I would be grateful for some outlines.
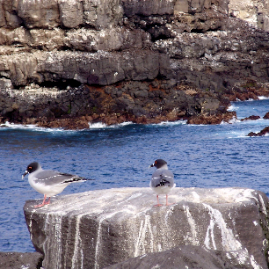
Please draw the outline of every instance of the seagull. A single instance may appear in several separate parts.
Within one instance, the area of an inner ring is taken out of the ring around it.
[[[159,203],[159,194],[166,194],[166,206],[170,205],[172,205],[168,203],[168,194],[173,187],[175,187],[174,181],[174,177],[173,173],[169,170],[168,169],[167,162],[162,159],[158,159],[149,167],[156,167],[157,169],[153,174],[151,179],[150,186],[157,194],[157,205],[155,206],[161,206],[163,205]]]
[[[26,171],[22,176],[22,180],[29,173],[28,181],[32,188],[38,192],[44,194],[44,198],[42,203],[38,205],[35,205],[35,208],[43,207],[45,205],[50,204],[50,199],[53,196],[60,193],[70,184],[74,182],[82,182],[90,179],[83,178],[76,175],[69,174],[51,170],[43,170],[41,166],[38,162],[33,162],[28,165]],[[49,198],[47,202],[46,201],[47,197]]]

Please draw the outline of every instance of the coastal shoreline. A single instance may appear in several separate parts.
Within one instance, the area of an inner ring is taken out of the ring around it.
[[[165,1],[161,3],[157,1],[146,2],[109,0],[105,5],[102,1],[97,1],[97,5],[91,1],[81,0],[77,5],[72,0],[47,2],[43,0],[17,4],[4,0],[0,10],[0,94],[0,124],[8,121],[12,123],[29,124],[50,128],[79,129],[89,128],[89,124],[98,122],[110,125],[131,121],[135,123],[148,124],[184,119],[193,124],[218,124],[223,121],[229,121],[234,115],[227,110],[230,101],[255,99],[259,96],[269,96],[268,51],[269,29],[267,21],[269,11],[263,2],[259,0],[259,9],[253,8],[257,4],[251,1],[247,6],[239,4],[235,0],[221,2],[217,1]]]
[[[22,90],[8,89],[0,91],[0,100],[3,106],[0,118],[0,123],[4,124],[8,122],[13,124],[34,125],[38,127],[53,128],[62,128],[66,130],[82,130],[91,128],[91,125],[99,123],[108,126],[122,124],[129,122],[140,124],[158,124],[165,121],[172,122],[180,120],[185,120],[187,124],[219,124],[222,122],[228,122],[236,117],[236,112],[228,110],[231,101],[242,100],[258,100],[260,96],[269,97],[269,90],[262,87],[256,88],[246,89],[243,93],[238,91],[228,92],[220,96],[213,92],[206,92],[186,85],[184,86],[178,84],[173,80],[162,82],[164,81],[155,80],[151,82],[135,82],[136,90],[133,89],[134,84],[130,82],[107,86],[99,87],[95,87],[87,85],[72,89],[67,90],[51,89],[40,89]]]

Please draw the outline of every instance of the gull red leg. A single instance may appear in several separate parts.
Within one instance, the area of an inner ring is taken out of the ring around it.
[[[48,200],[45,204],[45,205],[50,204],[50,196]]]
[[[159,198],[157,194],[157,204],[154,206],[161,206],[163,205],[159,203]]]
[[[48,202],[46,202],[46,197],[47,199],[46,194],[44,194],[44,198],[42,203],[38,205],[33,206],[36,208],[43,207],[45,205],[49,204],[50,202],[50,196]]]
[[[168,203],[168,195],[166,193],[166,206],[174,204],[175,203]]]

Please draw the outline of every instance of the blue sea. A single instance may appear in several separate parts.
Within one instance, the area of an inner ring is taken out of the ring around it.
[[[150,125],[142,125],[127,123],[121,125],[108,127],[94,124],[90,130],[76,131],[66,131],[59,129],[52,129],[38,128],[34,126],[23,126],[6,123],[0,127],[0,189],[1,193],[0,216],[0,251],[33,252],[33,248],[24,218],[23,207],[26,200],[38,199],[42,202],[43,196],[32,189],[28,183],[27,177],[22,180],[21,176],[30,162],[38,161],[44,169],[54,169],[62,172],[73,173],[81,176],[96,179],[91,181],[69,185],[61,195],[99,189],[106,189],[118,187],[148,187],[154,169],[149,167],[155,159],[162,158],[166,160],[170,169],[174,172],[177,186],[184,187],[216,188],[229,187],[242,187],[256,189],[264,192],[269,196],[268,154],[269,136],[259,137],[248,137],[247,134],[252,131],[257,132],[269,125],[269,121],[262,118],[269,109],[269,99],[255,101],[237,102],[232,103],[230,110],[236,111],[238,120],[253,115],[260,115],[262,119],[253,121],[245,121],[233,120],[230,124],[226,123],[218,125],[188,125],[183,121]]]

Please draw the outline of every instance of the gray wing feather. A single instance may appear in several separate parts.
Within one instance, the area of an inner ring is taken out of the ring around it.
[[[77,181],[84,180],[80,177],[75,175],[57,172],[58,171],[48,170],[44,170],[37,173],[35,182],[41,182],[45,184],[46,185],[52,185],[64,183],[68,184],[69,183]]]
[[[174,185],[174,176],[172,172],[168,170],[163,169],[159,169],[155,171],[152,176],[151,185],[153,187],[163,186],[166,185],[170,187],[173,187]]]

